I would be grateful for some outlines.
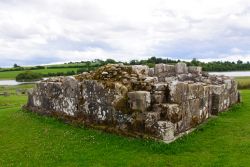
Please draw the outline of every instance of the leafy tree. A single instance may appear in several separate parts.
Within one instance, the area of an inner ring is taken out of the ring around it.
[[[243,64],[243,63],[240,59],[239,61],[238,59],[237,64]]]
[[[200,64],[200,62],[195,58],[193,58],[191,62],[191,65],[195,66],[199,66]]]
[[[112,59],[108,59],[104,62],[106,62],[106,64],[115,64],[116,62],[116,61]]]
[[[13,66],[15,68],[21,67],[15,63]]]

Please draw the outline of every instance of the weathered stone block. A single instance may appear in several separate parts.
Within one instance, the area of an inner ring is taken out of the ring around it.
[[[160,120],[160,112],[147,112],[146,115],[145,126],[148,128],[147,131],[151,131],[152,126],[154,126],[157,122],[158,121]]]
[[[192,99],[201,98],[209,96],[210,92],[210,88],[203,85],[202,83],[198,82],[197,83],[189,84],[188,85],[188,99]]]
[[[225,85],[212,85],[211,88],[212,93],[215,94],[219,95],[223,94],[225,89]]]
[[[146,77],[144,81],[144,82],[149,83],[157,83],[158,82],[158,78],[156,77]]]
[[[149,67],[145,65],[133,65],[132,67],[132,71],[137,74],[140,75],[148,75],[149,71]]]
[[[224,81],[226,89],[230,90],[232,87],[232,80],[231,79],[228,79],[224,80]]]
[[[186,64],[184,63],[177,63],[175,66],[175,70],[177,74],[183,74],[188,73],[188,69]]]
[[[188,97],[188,83],[184,82],[174,81],[171,83],[170,82],[168,89],[169,87],[170,97],[171,102],[175,103],[180,104],[184,101],[187,101]]]
[[[159,82],[165,82],[165,79],[166,77],[175,76],[175,67],[174,65],[160,64],[156,64],[155,67],[155,74],[158,78]]]
[[[218,115],[219,110],[220,112],[220,107],[221,99],[219,95],[217,94],[213,94],[212,97],[212,106],[211,111],[212,109],[211,114],[214,115]]]
[[[157,131],[158,135],[162,140],[166,141],[170,141],[174,139],[174,127],[173,123],[172,123],[168,121],[158,121],[157,124]]]
[[[167,99],[166,98],[166,92],[164,91],[155,91],[153,94],[153,102],[158,103],[158,104],[161,103],[165,103]]]
[[[169,83],[174,82],[172,81],[177,81],[178,78],[176,77],[165,77],[164,82]]]
[[[168,86],[168,84],[166,83],[157,83],[155,84],[154,85],[154,90],[159,91],[166,91],[166,90]]]
[[[157,75],[164,72],[165,64],[156,64],[154,70],[155,75]]]
[[[169,74],[174,74],[175,72],[175,67],[176,66],[172,65],[165,64],[164,68],[164,72],[171,73]]]
[[[129,103],[132,110],[138,110],[143,112],[147,110],[147,109],[151,104],[151,97],[150,92],[144,91],[136,91],[132,92],[128,92]]]
[[[154,68],[149,68],[148,75],[152,77],[156,74],[155,73]]]
[[[180,74],[177,76],[179,81],[186,81],[190,79],[189,75],[187,74]]]
[[[193,66],[189,66],[188,68],[188,72],[191,73],[200,75],[202,72],[202,67]]]

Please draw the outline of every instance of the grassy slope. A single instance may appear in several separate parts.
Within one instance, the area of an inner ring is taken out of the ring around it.
[[[34,70],[30,70],[32,71],[45,74],[49,73],[64,72],[71,71],[75,71],[76,73],[77,69],[78,68],[59,68],[57,69],[44,69]],[[20,73],[24,71],[8,71],[6,72],[0,72],[0,80],[3,79],[1,80],[6,79],[15,79],[15,77]]]
[[[26,101],[26,96],[20,96],[0,97],[0,106],[5,102],[14,103],[16,107],[10,106],[3,106],[0,110],[0,166],[193,166],[248,166],[250,162],[249,156],[250,152],[250,89],[242,91],[244,103],[233,107],[229,112],[220,114],[220,117],[210,119],[208,123],[198,128],[198,130],[187,136],[169,145],[152,141],[128,138],[111,134],[107,134],[103,132],[89,129],[75,127],[63,123],[52,118],[43,117],[32,113],[20,111],[18,107]]]

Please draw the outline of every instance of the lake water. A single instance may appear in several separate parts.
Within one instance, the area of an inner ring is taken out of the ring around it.
[[[0,80],[0,86],[3,85],[1,86],[6,85],[10,85],[10,86],[23,84],[34,83],[36,82],[18,82],[15,80]]]
[[[215,75],[222,75],[234,77],[250,76],[250,71],[235,71],[231,72],[211,72],[208,74]],[[36,83],[34,82],[18,82],[15,80],[0,80],[0,85],[17,85],[31,83]]]
[[[234,77],[241,77],[250,76],[250,71],[233,71],[231,72],[209,72],[209,74],[214,75],[222,75]]]

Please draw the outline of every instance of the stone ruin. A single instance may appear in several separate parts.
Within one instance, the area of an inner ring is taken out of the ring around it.
[[[176,65],[160,64],[156,64],[154,68],[150,68],[145,65],[138,65],[128,66],[121,64],[109,64],[89,73],[86,72],[72,77],[59,77],[53,78],[37,83],[36,88],[28,92],[28,102],[25,108],[31,111],[43,114],[55,116],[67,121],[74,122],[116,133],[132,136],[138,136],[148,138],[160,139],[167,142],[174,141],[177,137],[202,123],[211,116],[226,110],[235,103],[239,102],[240,96],[237,87],[237,83],[232,78],[225,76],[208,75],[208,73],[202,71],[202,67],[189,67],[184,63],[177,63]]]

